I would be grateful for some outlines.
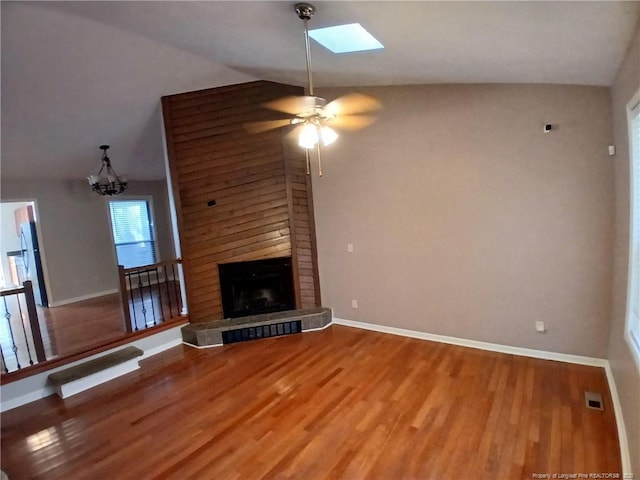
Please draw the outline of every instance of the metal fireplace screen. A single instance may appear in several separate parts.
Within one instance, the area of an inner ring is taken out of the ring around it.
[[[293,286],[293,279],[291,257],[281,257],[254,261],[219,264],[220,285],[224,318],[233,318],[295,309],[295,296]]]

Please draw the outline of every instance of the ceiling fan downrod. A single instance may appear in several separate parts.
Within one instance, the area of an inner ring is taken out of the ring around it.
[[[306,54],[307,73],[308,81],[308,95],[314,96],[313,85],[311,71],[311,62],[310,45],[308,29],[308,21],[312,18],[316,11],[315,6],[309,3],[303,3],[305,2],[295,4],[295,10],[297,15],[303,22],[304,26],[304,30]]]

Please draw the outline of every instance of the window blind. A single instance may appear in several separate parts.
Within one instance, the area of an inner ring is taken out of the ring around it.
[[[130,268],[152,264],[156,262],[155,243],[149,206],[146,200],[109,201],[112,233],[119,265]]]

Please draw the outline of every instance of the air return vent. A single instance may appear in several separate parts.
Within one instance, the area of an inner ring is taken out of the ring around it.
[[[300,319],[295,321],[285,322],[275,324],[249,327],[231,330],[223,331],[222,336],[223,344],[227,344],[272,337],[297,333],[301,333],[301,323]]]
[[[587,408],[599,410],[603,410],[603,406],[602,395],[596,392],[585,392],[585,403]]]

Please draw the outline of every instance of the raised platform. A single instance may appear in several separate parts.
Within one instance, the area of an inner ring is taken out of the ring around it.
[[[47,376],[50,383],[61,398],[66,398],[73,395],[139,368],[137,357],[142,356],[144,352],[136,347],[129,346],[122,349],[56,372]]]
[[[229,334],[223,332],[246,331],[245,337],[238,341],[261,338],[321,329],[329,325],[332,320],[331,310],[327,308],[304,309],[256,315],[232,319],[227,319],[209,322],[192,323],[181,329],[183,341],[188,344],[199,347],[216,346],[224,344],[223,337],[230,338]],[[300,322],[301,329],[297,331],[296,322]],[[263,328],[268,326],[273,328]]]

